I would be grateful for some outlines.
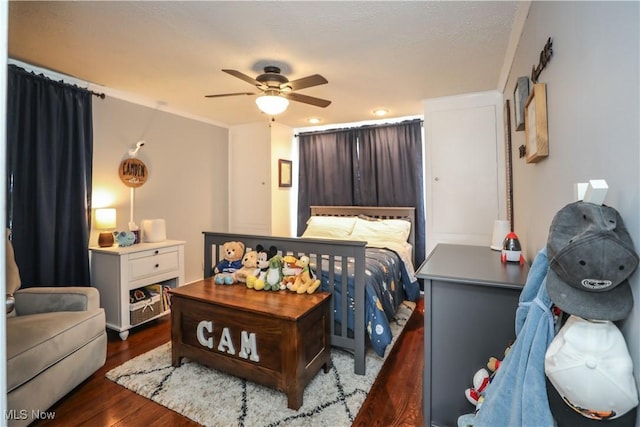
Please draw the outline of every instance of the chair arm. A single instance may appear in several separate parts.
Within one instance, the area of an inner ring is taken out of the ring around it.
[[[36,287],[19,289],[14,293],[16,314],[19,316],[40,313],[67,311],[86,311],[98,309],[100,305],[99,291],[95,288],[89,287],[72,287]]]

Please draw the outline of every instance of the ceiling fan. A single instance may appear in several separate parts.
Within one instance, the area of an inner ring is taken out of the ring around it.
[[[287,107],[290,100],[308,104],[324,108],[331,104],[331,101],[294,92],[298,90],[329,83],[323,76],[316,74],[291,81],[285,76],[281,74],[280,68],[275,66],[265,66],[263,74],[258,75],[255,79],[247,75],[236,70],[224,69],[222,71],[253,85],[262,92],[257,93],[251,92],[228,93],[222,94],[204,95],[209,98],[244,95],[260,95],[256,100],[257,105],[263,112],[273,115],[283,112]]]

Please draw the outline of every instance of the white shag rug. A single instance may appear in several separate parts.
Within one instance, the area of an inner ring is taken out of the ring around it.
[[[331,427],[350,426],[355,418],[383,364],[414,309],[416,303],[405,301],[399,308],[391,324],[394,338],[382,359],[369,347],[366,353],[366,376],[354,374],[354,360],[352,354],[335,348],[331,350],[332,370],[325,374],[321,369],[305,389],[302,407],[297,411],[287,408],[287,397],[284,393],[221,372],[196,363],[184,358],[181,366],[177,368],[171,367],[171,342],[166,343],[107,372],[106,377],[120,385],[155,402],[179,413],[205,426],[226,427],[324,426]]]

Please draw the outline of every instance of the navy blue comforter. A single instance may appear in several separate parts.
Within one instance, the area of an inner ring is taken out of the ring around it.
[[[405,300],[415,301],[419,297],[420,291],[417,281],[412,279],[404,262],[393,250],[382,248],[368,248],[366,250],[365,283],[365,326],[372,346],[376,353],[382,357],[392,338],[390,323],[399,305]],[[342,307],[342,297],[340,287],[330,287],[328,281],[328,260],[323,259],[321,271],[322,291],[334,292],[332,297],[337,301],[332,302],[332,307]],[[353,261],[348,261],[348,289],[347,300],[350,308],[347,312],[348,328],[353,332],[354,318]],[[340,285],[342,268],[341,264],[336,262],[334,282]],[[340,310],[334,310],[334,317],[337,323],[342,323]]]

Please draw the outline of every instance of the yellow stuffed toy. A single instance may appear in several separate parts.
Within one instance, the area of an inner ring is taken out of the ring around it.
[[[295,289],[292,289],[298,275],[302,272],[302,268],[297,266],[296,264],[298,260],[295,256],[291,255],[287,255],[282,258],[282,276],[283,274],[281,289],[286,289],[295,291]]]
[[[320,281],[313,275],[311,270],[309,266],[310,260],[308,256],[301,256],[295,264],[302,269],[300,274],[296,278],[294,283],[290,290],[294,291],[300,294],[306,293],[311,294],[320,286]]]
[[[242,267],[235,273],[236,281],[246,284],[248,277],[254,274],[258,266],[258,255],[257,251],[253,250],[245,253],[245,254],[242,260]]]

